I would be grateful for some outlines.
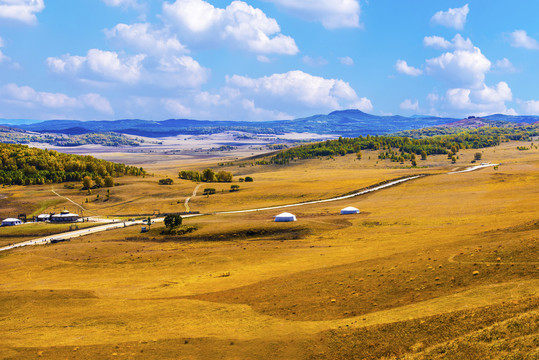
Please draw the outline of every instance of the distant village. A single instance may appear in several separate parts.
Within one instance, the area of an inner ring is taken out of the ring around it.
[[[33,217],[33,222],[39,222],[62,223],[71,223],[81,221],[81,217],[77,214],[72,213],[67,210],[63,210],[57,214],[56,213],[42,214]],[[25,214],[21,214],[16,218],[7,218],[2,221],[1,226],[13,226],[20,225],[27,222],[27,218]]]

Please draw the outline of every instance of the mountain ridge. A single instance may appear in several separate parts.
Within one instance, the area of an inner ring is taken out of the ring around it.
[[[356,109],[334,111],[328,114],[318,114],[292,120],[250,121],[234,120],[236,121],[180,119],[151,120],[131,119],[107,120],[48,120],[40,122],[30,122],[17,120],[17,124],[10,124],[0,119],[0,124],[29,131],[59,133],[72,135],[96,132],[114,132],[140,136],[157,137],[163,137],[179,135],[191,135],[210,134],[225,131],[241,131],[254,134],[282,134],[291,132],[336,135],[351,137],[363,135],[379,135],[434,126],[442,126],[465,120],[457,118],[415,115],[410,117],[395,115],[386,116],[369,114]],[[485,117],[468,117],[478,124],[483,121],[488,124],[492,122],[501,121],[509,123],[533,123],[539,121],[539,116],[493,114]]]

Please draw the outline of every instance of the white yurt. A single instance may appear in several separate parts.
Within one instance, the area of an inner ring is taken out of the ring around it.
[[[342,215],[353,214],[358,214],[360,213],[359,209],[349,206],[351,207],[347,207],[341,210],[340,214]]]
[[[290,213],[284,212],[286,213],[282,213],[274,217],[274,221],[277,222],[290,222],[297,221],[296,216]]]
[[[22,223],[22,221],[18,219],[12,218],[7,218],[3,220],[1,225],[4,226],[10,226],[21,225]]]

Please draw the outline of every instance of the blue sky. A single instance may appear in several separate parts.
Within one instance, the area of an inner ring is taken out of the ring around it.
[[[239,120],[262,120],[287,119],[351,108],[375,114],[428,115],[459,117],[497,113],[539,115],[538,71],[539,55],[539,2],[534,0],[508,1],[356,0],[262,0],[253,1],[207,0],[0,0],[0,119],[109,119],[134,118],[158,120],[172,118]]]

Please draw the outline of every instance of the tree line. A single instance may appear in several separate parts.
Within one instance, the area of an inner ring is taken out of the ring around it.
[[[220,171],[216,172],[209,168],[201,172],[192,170],[183,170],[179,171],[178,175],[180,179],[189,180],[197,182],[232,182],[233,178],[232,173],[225,171]]]
[[[56,183],[75,181],[82,181],[86,176],[98,181],[110,177],[118,177],[126,175],[140,176],[146,174],[143,168],[97,159],[91,156],[85,156],[61,153],[56,151],[31,148],[26,145],[0,143],[0,184],[11,185],[26,185]]]
[[[336,140],[329,140],[284,150],[273,156],[266,163],[283,165],[297,159],[308,159],[324,157],[341,156],[354,153],[358,155],[357,159],[361,159],[361,150],[380,150],[379,159],[390,159],[394,161],[415,160],[416,155],[425,160],[428,155],[447,154],[450,159],[461,149],[477,149],[495,146],[504,141],[515,140],[527,140],[539,134],[539,125],[533,125],[524,129],[518,128],[485,128],[453,134],[420,138],[413,138],[405,136],[362,136],[355,138],[340,138]]]

